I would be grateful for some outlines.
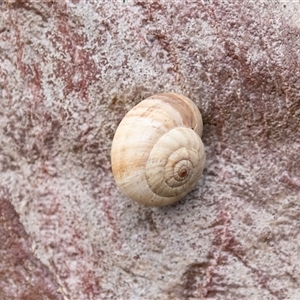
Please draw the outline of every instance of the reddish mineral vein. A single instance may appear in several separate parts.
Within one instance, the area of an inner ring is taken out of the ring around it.
[[[0,189],[0,258],[0,299],[9,299],[14,300],[25,299],[23,300],[38,299],[62,300],[63,296],[59,292],[59,286],[55,279],[54,275],[50,272],[48,268],[41,263],[30,251],[31,245],[31,240],[19,220],[19,217],[9,199],[10,195],[6,189],[2,187]]]

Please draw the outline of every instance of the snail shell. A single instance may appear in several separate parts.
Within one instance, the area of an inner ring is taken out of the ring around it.
[[[152,96],[142,101],[128,112],[119,125],[117,129],[112,143],[111,156],[112,169],[115,180],[120,189],[131,199],[142,204],[150,206],[162,206],[170,204],[184,197],[196,184],[203,171],[205,162],[205,152],[201,138],[203,125],[201,115],[196,105],[189,99],[183,95],[172,93],[164,93]]]

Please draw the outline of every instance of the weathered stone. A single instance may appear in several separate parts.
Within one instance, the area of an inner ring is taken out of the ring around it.
[[[2,1],[0,5],[0,171],[0,183],[9,190],[11,202],[20,216],[22,226],[18,223],[14,230],[22,233],[23,226],[33,242],[32,251],[46,269],[44,277],[52,273],[56,279],[45,293],[49,299],[57,284],[61,286],[64,299],[100,299],[299,299],[300,243],[300,154],[300,74],[300,3],[295,1],[142,1]],[[131,107],[147,96],[164,91],[181,92],[196,102],[202,113],[204,124],[203,141],[206,147],[207,167],[198,185],[186,198],[174,205],[162,208],[145,208],[126,199],[117,189],[110,171],[110,147],[114,132],[120,120]],[[4,247],[2,258],[15,271],[9,245]],[[22,285],[27,275],[11,284],[17,289]],[[33,267],[32,276],[41,269],[41,264]],[[31,263],[36,259],[26,252]]]
[[[60,288],[56,281],[55,276],[32,254],[31,250],[32,242],[19,220],[18,216],[10,202],[9,193],[3,186],[0,191],[0,279],[0,299],[23,300],[41,299],[54,300],[64,299],[59,292]]]

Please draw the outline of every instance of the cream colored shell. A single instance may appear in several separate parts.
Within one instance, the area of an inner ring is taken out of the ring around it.
[[[115,180],[120,189],[131,199],[142,204],[150,206],[161,206],[170,204],[184,197],[196,184],[203,171],[205,160],[205,153],[203,144],[200,137],[202,133],[202,118],[196,105],[185,96],[173,93],[165,93],[152,96],[142,101],[128,112],[119,125],[117,129],[112,143],[111,156],[112,169]]]

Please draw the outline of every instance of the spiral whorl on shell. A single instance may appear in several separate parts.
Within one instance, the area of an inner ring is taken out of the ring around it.
[[[203,171],[205,160],[204,147],[200,137],[202,133],[202,118],[197,106],[185,96],[173,93],[165,93],[152,96],[142,101],[128,112],[119,125],[117,129],[113,140],[111,154],[112,169],[115,180],[120,189],[131,199],[142,204],[150,206],[161,206],[170,204],[184,197],[196,184]]]

